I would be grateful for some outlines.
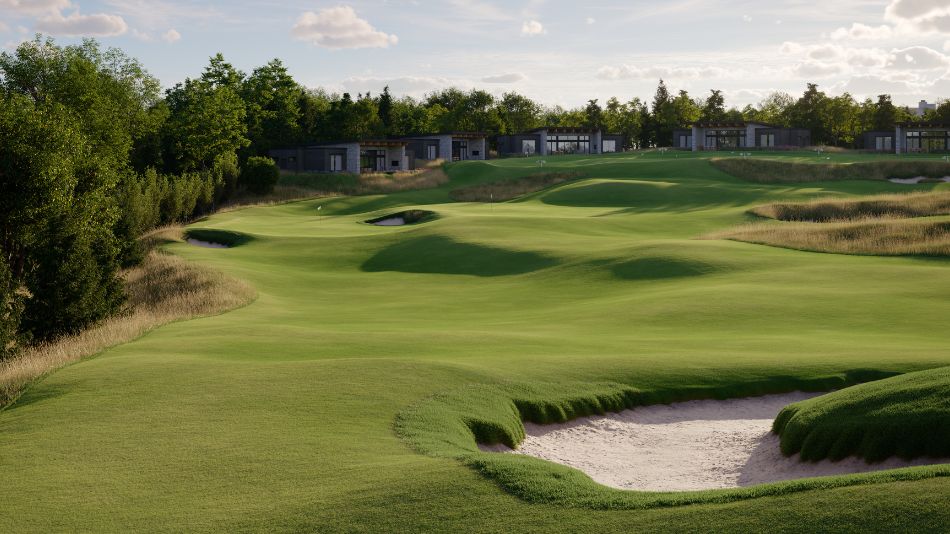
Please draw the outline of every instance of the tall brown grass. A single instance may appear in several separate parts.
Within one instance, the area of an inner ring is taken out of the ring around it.
[[[513,179],[490,183],[479,184],[452,190],[449,196],[456,202],[488,202],[493,201],[500,202],[514,199],[524,195],[543,190],[549,187],[581,178],[581,173],[575,172],[553,172],[535,174]]]
[[[255,297],[255,291],[246,283],[224,275],[212,269],[189,262],[179,257],[152,250],[146,256],[142,264],[123,273],[128,301],[124,312],[78,334],[65,337],[53,342],[24,348],[15,358],[0,363],[0,408],[15,401],[30,384],[51,372],[68,364],[98,353],[105,349],[134,339],[157,327],[174,321],[218,314],[250,303]],[[151,245],[181,239],[181,227],[171,227],[152,232],[144,238]]]
[[[754,223],[706,236],[710,239],[726,239],[808,251],[863,255],[899,256],[904,255],[937,256],[950,256],[950,220],[881,218],[876,220],[822,223],[801,222],[767,223]]]
[[[386,173],[364,174],[359,175],[342,173],[328,174],[283,174],[280,180],[280,186],[299,191],[309,192],[310,196],[362,195],[385,194],[404,191],[436,188],[450,181],[440,164],[421,169],[390,174]]]
[[[709,162],[720,170],[744,180],[760,183],[798,183],[824,181],[857,180],[886,180],[892,178],[909,178],[920,177],[937,178],[950,176],[950,162],[930,160],[893,160],[853,163],[808,163],[792,162],[761,158],[713,158]]]
[[[762,217],[786,221],[800,221],[823,222],[854,220],[873,218],[909,218],[946,215],[950,214],[950,191],[901,194],[886,194],[864,197],[857,199],[822,199],[799,203],[774,203],[754,208],[751,212]]]

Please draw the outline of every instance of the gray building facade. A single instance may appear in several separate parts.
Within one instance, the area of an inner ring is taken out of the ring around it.
[[[766,150],[799,149],[811,146],[811,133],[808,129],[778,127],[762,123],[750,122],[740,122],[736,123],[695,123],[688,129],[678,129],[673,132],[673,148],[696,151],[714,150],[759,149]]]
[[[325,173],[342,172],[356,174],[365,173],[406,171],[410,169],[409,160],[406,150],[407,142],[398,140],[365,140],[357,142],[327,143],[275,149],[269,150],[269,155],[282,171],[300,173]]]
[[[602,154],[622,151],[624,143],[623,135],[606,133],[599,129],[589,128],[561,127],[546,127],[516,134],[497,136],[496,141],[498,153],[502,156],[519,156],[571,154]]]
[[[415,161],[426,162],[437,160],[452,161],[483,160],[487,159],[488,144],[486,134],[479,132],[449,132],[451,133],[428,134],[403,138],[407,145],[407,149]]]

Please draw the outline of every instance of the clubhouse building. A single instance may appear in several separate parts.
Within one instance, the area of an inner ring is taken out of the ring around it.
[[[694,123],[687,129],[678,129],[673,131],[673,148],[696,151],[751,149],[800,149],[811,145],[811,134],[809,130],[798,128],[786,128],[755,122],[729,122],[725,123]]]
[[[877,152],[893,152],[897,154],[908,153],[941,153],[950,152],[950,125],[928,122],[912,122],[898,124],[894,131],[873,131],[867,132],[862,136],[864,149]]]
[[[605,133],[601,129],[568,127],[544,127],[517,134],[505,135],[496,137],[497,148],[499,156],[520,156],[572,154],[601,154],[622,151],[624,139],[622,135]]]
[[[482,160],[486,158],[487,142],[485,134],[473,132],[456,132],[440,134],[423,135],[397,139],[382,139],[311,144],[269,150],[269,155],[282,171],[301,173],[350,173],[355,174],[396,172],[412,170],[424,162],[440,159],[455,161],[468,160]]]

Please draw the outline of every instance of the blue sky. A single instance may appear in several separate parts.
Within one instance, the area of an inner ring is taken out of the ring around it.
[[[723,89],[731,106],[755,103],[774,89],[799,95],[810,80],[832,94],[848,91],[860,98],[888,91],[898,103],[915,104],[920,99],[937,100],[950,97],[950,0],[721,1],[717,0],[622,1],[506,0],[399,0],[326,2],[315,0],[208,1],[174,0],[0,0],[0,45],[9,50],[39,31],[68,44],[89,35],[136,56],[167,86],[198,73],[216,51],[247,72],[275,57],[283,60],[299,83],[334,91],[379,92],[387,83],[394,93],[418,96],[446,86],[483,88],[499,94],[513,89],[549,105],[578,106],[590,98],[650,98],[661,76],[672,89],[687,89],[693,96],[704,96],[710,88]]]

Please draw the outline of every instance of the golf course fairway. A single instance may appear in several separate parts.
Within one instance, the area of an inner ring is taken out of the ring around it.
[[[497,440],[513,436],[511,407],[563,410],[558,417],[625,404],[831,389],[914,371],[950,366],[950,265],[944,257],[865,256],[817,253],[703,237],[753,220],[747,210],[770,202],[950,189],[950,184],[901,185],[882,180],[768,184],[743,181],[714,168],[706,157],[685,153],[637,152],[605,155],[493,160],[448,164],[449,183],[436,189],[372,196],[328,198],[222,212],[192,226],[247,236],[229,249],[171,243],[164,250],[249,282],[259,295],[251,304],[218,316],[174,323],[49,375],[0,413],[0,469],[3,491],[1,532],[121,531],[520,532],[751,531],[933,531],[950,524],[950,468],[916,467],[900,475],[841,477],[800,487],[711,491],[683,498],[605,489],[575,470],[534,459],[508,459],[478,451],[472,431]],[[503,203],[455,203],[448,196],[453,189],[540,173],[579,172],[577,179]],[[417,208],[435,213],[419,224],[385,227],[364,222]],[[832,155],[832,162],[863,161],[882,156]],[[808,161],[814,154],[774,155],[787,161]]]

